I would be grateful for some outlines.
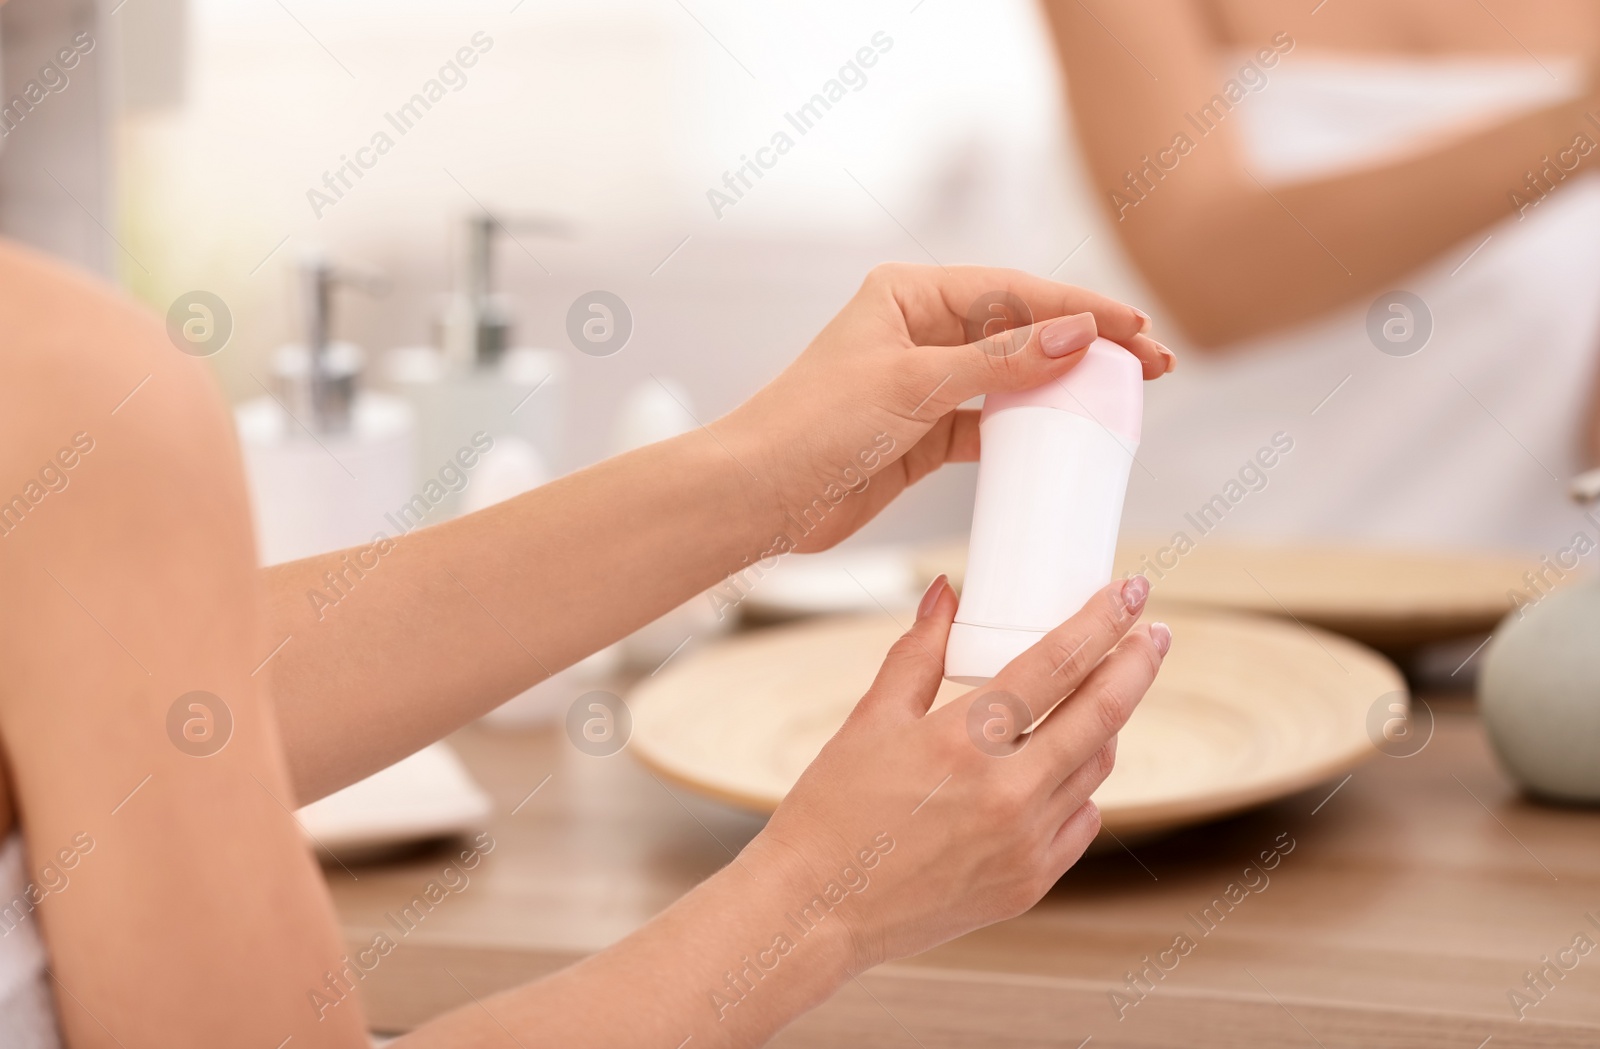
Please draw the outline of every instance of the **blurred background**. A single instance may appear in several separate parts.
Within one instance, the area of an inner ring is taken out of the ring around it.
[[[1596,362],[1600,332],[1599,17],[1589,1],[1431,0],[1037,0],[751,3],[713,0],[11,0],[0,8],[0,233],[109,279],[163,318],[176,350],[207,359],[235,410],[264,563],[348,547],[365,569],[374,543],[496,502],[611,455],[710,422],[780,372],[883,261],[1009,266],[1107,293],[1146,309],[1180,366],[1149,385],[1114,572],[1149,574],[1153,599],[1209,643],[1178,648],[1119,759],[1191,820],[1304,788],[1377,752],[1409,758],[1434,736],[1401,732],[1408,694],[1384,657],[1317,639],[1337,632],[1396,658],[1419,694],[1462,696],[1484,662],[1486,716],[1503,764],[1532,791],[1567,801],[1600,799],[1598,513]],[[962,582],[977,467],[962,464],[924,479],[838,552],[796,558],[702,596],[489,713],[492,728],[553,727],[508,743],[458,733],[470,770],[438,745],[301,811],[308,834],[343,853],[482,825],[494,790],[517,863],[548,854],[561,887],[599,885],[606,908],[624,895],[592,821],[635,787],[662,808],[622,805],[610,836],[652,873],[668,855],[683,878],[644,900],[668,900],[726,861],[715,827],[748,838],[755,821],[689,811],[665,783],[586,759],[622,750],[631,726],[597,752],[579,704],[653,683],[699,702],[709,773],[680,782],[726,801],[715,759],[782,752],[795,776],[834,725],[804,705],[855,702],[848,644],[877,666],[881,621],[796,643],[760,688],[802,696],[796,721],[763,720],[763,704],[701,675],[735,628],[851,611],[894,619],[938,572]],[[1408,795],[1433,805],[1453,788],[1413,791],[1422,776],[1373,785],[1353,859],[1323,865],[1345,879],[1327,898],[1388,902],[1327,916],[1298,897],[1261,927],[1334,965],[1365,913],[1385,945],[1458,942],[1460,856],[1504,858],[1509,827],[1458,777],[1460,811],[1417,809],[1401,827]],[[1491,784],[1475,726],[1441,702],[1437,761]],[[1464,952],[1481,960],[1515,942],[1517,968],[1571,928],[1565,911],[1520,936]],[[533,808],[573,814],[519,824],[550,836],[519,847],[509,818],[531,800],[526,768],[560,770]],[[1547,813],[1512,824],[1552,855],[1586,837]],[[567,898],[530,892],[481,908],[497,946],[506,913],[543,918],[528,902]],[[1226,612],[1292,619],[1287,655]],[[1268,790],[1244,793],[1274,747],[1301,764]],[[1507,901],[1503,869],[1473,873],[1491,916]],[[341,898],[346,916],[393,906],[376,888]],[[405,1026],[423,1007],[397,993],[379,1026]],[[1422,830],[1480,825],[1490,838],[1437,842]],[[1348,969],[1419,972],[1415,954]],[[1084,928],[1104,929],[1105,901],[1091,898]],[[1430,872],[1401,842],[1452,864]],[[754,744],[724,745],[740,716]],[[331,573],[316,610],[344,595]],[[1373,839],[1399,873],[1373,865]],[[577,878],[566,858],[599,857]]]
[[[1199,354],[1125,252],[1109,207],[1125,183],[1091,178],[1045,12],[1029,0],[988,3],[980,13],[939,1],[742,5],[721,0],[533,0],[475,3],[255,0],[13,0],[0,16],[6,98],[16,100],[66,43],[82,52],[71,69],[49,74],[25,118],[11,119],[0,149],[0,230],[108,276],[181,328],[196,292],[216,298],[228,323],[223,343],[202,346],[240,412],[246,448],[268,447],[255,479],[268,561],[364,539],[431,477],[475,431],[516,433],[534,455],[505,454],[477,495],[451,492],[427,523],[725,412],[789,362],[880,261],[1002,264],[1093,287],[1146,307],[1185,366],[1150,391],[1147,433],[1130,489],[1125,530],[1165,541],[1221,492],[1281,432],[1296,448],[1257,495],[1227,500],[1230,538],[1344,540],[1553,553],[1589,524],[1563,493],[1587,454],[1573,406],[1592,386],[1594,250],[1504,233],[1482,223],[1396,289],[1422,293],[1427,335],[1399,355],[1374,341],[1370,290],[1273,327],[1273,303],[1225,355]],[[1429,87],[1366,70],[1334,107],[1318,52],[1264,23],[1230,32],[1279,40],[1282,62],[1257,71],[1230,126],[1262,192],[1336,168],[1379,163],[1430,135],[1480,127],[1579,90],[1577,60],[1511,45]],[[858,537],[864,544],[960,536],[968,526],[975,469],[958,466],[925,481]],[[292,489],[339,488],[369,460],[384,478],[341,523],[297,524]],[[626,342],[603,354],[573,338],[595,314],[586,295],[600,290],[622,305]],[[344,385],[320,409],[291,393],[314,342]],[[1518,340],[1526,315],[1570,314],[1557,358]],[[306,429],[340,433],[354,426],[347,450],[322,441],[304,461],[274,448]],[[1539,252],[1552,275],[1519,289],[1503,277]],[[1129,67],[1142,59],[1102,22],[1095,46]],[[837,97],[799,133],[794,114],[843,75]],[[1566,210],[1567,226],[1594,227],[1593,193]],[[1503,338],[1505,346],[1451,357],[1458,342]],[[1128,153],[1098,167],[1139,171],[1151,154]],[[1130,92],[1108,80],[1102,109],[1117,112]],[[1144,129],[1144,147],[1158,154],[1174,134]],[[1217,83],[1244,72],[1237,58],[1219,59]],[[1553,384],[1569,391],[1559,412],[1540,399]],[[781,131],[793,141],[787,153],[762,152]],[[1300,11],[1282,23],[1303,36],[1312,25]],[[1179,194],[1164,183],[1144,214]]]
[[[302,339],[297,263],[307,247],[388,278],[386,295],[340,294],[334,307],[334,335],[365,350],[370,384],[383,387],[386,351],[434,342],[451,292],[462,290],[469,220],[487,208],[506,222],[492,251],[514,343],[561,353],[564,420],[550,469],[561,473],[608,455],[624,395],[653,375],[679,384],[701,420],[723,413],[776,373],[845,302],[870,266],[882,260],[993,262],[1131,295],[1130,283],[1065,147],[1059,89],[1037,9],[1023,0],[992,5],[979,22],[941,4],[747,6],[650,0],[454,4],[338,2],[294,6],[267,0],[132,0],[122,5],[18,0],[4,9],[8,95],[33,72],[26,48],[91,30],[99,46],[3,144],[8,231],[114,278],[158,312],[193,288],[218,294],[233,314],[234,334],[213,362],[231,398],[260,397],[276,346]],[[930,480],[872,530],[896,538],[959,533],[970,513],[971,467]],[[625,350],[600,359],[575,352],[565,330],[569,305],[592,288],[621,295],[635,324]],[[866,79],[802,137],[783,121],[878,32],[893,42]],[[404,136],[385,121],[479,33],[493,45]],[[707,192],[785,127],[799,141],[747,195],[717,217]],[[395,147],[319,218],[307,194],[381,130]],[[561,224],[562,235],[519,231],[517,218]],[[48,149],[57,185],[28,162]],[[80,133],[93,121],[104,138]]]

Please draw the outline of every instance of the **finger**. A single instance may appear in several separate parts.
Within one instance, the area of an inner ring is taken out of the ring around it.
[[[1149,592],[1149,582],[1141,575],[1104,586],[1075,614],[1002,669],[988,687],[1022,697],[1035,719],[1041,717],[1077,686],[1130,629],[1142,611]]]
[[[930,586],[920,602],[915,623],[890,649],[871,688],[863,699],[859,709],[883,709],[899,714],[924,715],[932,704],[944,674],[943,656],[958,602],[945,576],[941,574]]]
[[[1176,368],[1176,356],[1169,348],[1146,335],[1141,334],[1123,343],[1140,360],[1143,371],[1143,377],[1147,380],[1158,378]]]
[[[946,463],[976,461],[979,454],[979,410],[957,410],[946,414],[899,459],[905,472],[904,483],[909,486]]]
[[[974,343],[1001,330],[1024,327],[1089,312],[1100,335],[1127,347],[1141,362],[1145,379],[1154,379],[1174,369],[1176,355],[1149,335],[1151,320],[1143,311],[1095,292],[1010,269],[979,267],[936,267],[894,264],[874,269],[867,286],[893,297],[906,321],[908,334],[918,345],[957,345]]]
[[[914,352],[922,384],[931,390],[919,413],[925,416],[946,411],[980,394],[1035,388],[1060,379],[1080,363],[1086,350],[1099,334],[1094,314],[1087,312],[1016,328],[996,328],[991,336],[959,346],[918,346]],[[1129,350],[1139,361],[1142,375],[1147,381],[1169,371],[1172,354],[1159,344],[1141,335],[1131,339]]]
[[[1098,332],[1093,314],[1084,312],[1051,321],[1014,328],[998,329],[992,336],[955,346],[921,345],[913,353],[923,384],[931,389],[923,415],[945,412],[973,397],[994,392],[1031,389],[1062,377],[1079,363]]]
[[[1075,768],[1054,770],[1051,778],[1061,777],[1049,797],[1048,807],[1058,820],[1064,819],[1088,801],[1113,770],[1117,753],[1118,735],[1112,735],[1085,761]]]
[[[951,414],[952,427],[946,450],[945,463],[978,461],[980,450],[979,423],[981,412],[974,410],[959,410]]]
[[[918,344],[953,346],[976,341],[973,323],[980,329],[987,320],[986,306],[990,297],[1012,296],[1026,314],[1016,322],[1023,325],[1086,312],[1093,314],[1100,333],[1111,340],[1123,343],[1148,330],[1149,316],[1127,304],[1097,293],[1013,269],[972,266],[937,267],[892,263],[872,270],[864,288],[892,295],[904,316],[909,336]]]
[[[1057,878],[1079,860],[1101,829],[1101,814],[1099,808],[1092,800],[1077,809],[1064,821],[1047,848],[1046,866],[1055,873]]]
[[[1033,730],[1027,751],[1030,760],[1049,764],[1057,776],[1064,769],[1078,769],[1121,729],[1148,690],[1163,662],[1163,654],[1149,628],[1131,631],[1070,696]]]

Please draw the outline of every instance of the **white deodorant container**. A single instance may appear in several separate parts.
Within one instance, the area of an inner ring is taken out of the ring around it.
[[[1076,611],[1111,578],[1115,547],[1127,482],[1140,437],[1143,404],[1141,364],[1126,348],[1098,338],[1073,369],[1060,379],[1029,390],[987,396],[980,420],[981,454],[968,561],[958,611],[946,646],[945,673],[948,680],[980,685]]]

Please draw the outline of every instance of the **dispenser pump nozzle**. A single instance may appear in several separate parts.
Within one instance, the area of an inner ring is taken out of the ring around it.
[[[488,366],[497,363],[508,346],[511,326],[508,316],[495,297],[493,287],[494,254],[493,250],[498,221],[486,212],[469,220],[469,233],[466,295],[472,312],[472,360],[478,366]]]
[[[388,282],[382,275],[345,267],[335,267],[323,251],[313,248],[303,253],[298,270],[304,341],[301,347],[287,347],[280,354],[276,369],[296,418],[310,418],[312,430],[323,434],[347,431],[363,361],[357,346],[332,340],[334,289],[342,285],[371,294],[385,294]]]
[[[542,216],[504,217],[485,210],[469,218],[464,285],[461,290],[471,317],[469,356],[472,364],[485,367],[497,364],[510,345],[512,324],[507,310],[494,288],[495,257],[494,248],[498,236],[503,234],[522,246],[513,231],[545,236],[568,236],[569,227],[556,218]]]

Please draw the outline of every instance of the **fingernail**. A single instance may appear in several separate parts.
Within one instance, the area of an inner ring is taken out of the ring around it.
[[[1169,626],[1162,622],[1155,622],[1150,624],[1149,631],[1152,640],[1159,654],[1164,658],[1170,649],[1172,640],[1172,633]]]
[[[1137,308],[1132,308],[1135,315],[1140,318],[1141,325],[1138,331],[1141,334],[1147,333],[1152,327],[1152,319],[1150,315]]]
[[[1161,343],[1151,340],[1161,354],[1165,364],[1165,368],[1163,374],[1171,372],[1176,366],[1176,356],[1171,350]]]
[[[932,612],[947,584],[947,578],[946,574],[940,574],[930,585],[919,603],[916,616],[918,620],[924,618]]]
[[[1049,358],[1059,358],[1082,349],[1093,341],[1097,333],[1097,326],[1092,313],[1085,313],[1056,319],[1048,323],[1040,333],[1040,345],[1043,352]]]
[[[1150,586],[1147,578],[1142,575],[1135,575],[1124,582],[1121,594],[1124,610],[1130,615],[1137,615],[1143,608],[1149,593]]]

